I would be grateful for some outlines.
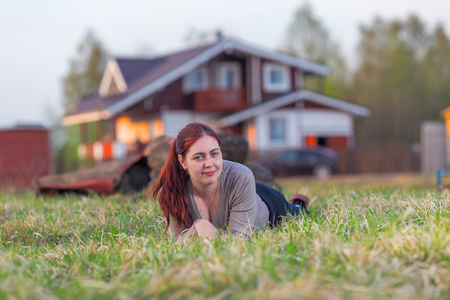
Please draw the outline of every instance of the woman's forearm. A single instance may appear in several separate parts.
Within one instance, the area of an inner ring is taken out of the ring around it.
[[[196,221],[193,225],[199,237],[214,238],[218,236],[219,236],[219,231],[215,228],[213,224],[207,220],[203,219]]]

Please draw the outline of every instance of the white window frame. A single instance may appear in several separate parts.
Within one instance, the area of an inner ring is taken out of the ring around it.
[[[287,128],[287,121],[285,118],[279,117],[271,117],[269,120],[269,138],[270,142],[273,146],[280,145],[285,145],[287,141],[287,133],[288,135]],[[282,136],[283,134],[282,139],[274,139],[274,135],[273,128],[272,126],[274,121],[278,121],[282,122],[283,129]]]
[[[200,67],[190,72],[183,77],[183,90],[185,93],[189,93],[194,91],[203,90],[207,89],[209,85],[208,80],[208,71],[206,67]],[[202,74],[203,82],[197,85],[191,85],[193,84],[189,81],[189,77],[193,75],[192,74],[199,72]]]
[[[265,63],[263,68],[264,86],[264,92],[288,92],[291,88],[291,83],[290,72],[289,67],[285,65],[273,63]],[[271,71],[276,71],[281,72],[282,77],[282,81],[278,83],[271,82]]]
[[[241,67],[239,63],[237,62],[221,62],[218,69],[217,80],[217,86],[222,89],[237,88],[241,87],[242,83],[241,78]],[[231,86],[227,86],[226,83],[226,71],[230,70],[233,74],[233,81]]]

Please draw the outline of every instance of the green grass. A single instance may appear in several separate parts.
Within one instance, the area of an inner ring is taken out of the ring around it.
[[[308,218],[300,217],[286,220],[283,226],[257,234],[249,239],[227,238],[212,240],[194,240],[178,245],[170,237],[162,235],[165,223],[156,205],[140,196],[134,197],[119,195],[105,198],[98,196],[61,196],[53,198],[34,197],[30,194],[0,194],[0,299],[186,299],[299,299],[450,299],[450,195],[446,192],[435,190],[431,179],[422,177],[381,177],[339,178],[324,182],[301,178],[279,180],[287,197],[298,192],[310,195],[312,216]]]

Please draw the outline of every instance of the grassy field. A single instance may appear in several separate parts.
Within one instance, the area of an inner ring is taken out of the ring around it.
[[[209,299],[450,299],[450,194],[435,189],[432,178],[390,175],[381,178],[373,176],[341,177],[324,182],[305,178],[279,179],[286,197],[298,192],[311,196],[312,217],[300,217],[288,220],[281,226],[247,239],[227,238],[212,240],[200,240],[177,244],[167,236],[163,236],[164,221],[156,205],[142,197],[117,195],[107,198],[96,196],[62,196],[54,198],[35,197],[30,194],[0,194],[0,299],[182,299],[186,298]]]

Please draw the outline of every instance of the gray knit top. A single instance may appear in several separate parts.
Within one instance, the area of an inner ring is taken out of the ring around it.
[[[254,176],[250,170],[245,165],[225,160],[223,162],[223,171],[221,177],[220,196],[217,210],[214,218],[211,223],[217,228],[223,232],[228,232],[228,230],[233,234],[239,234],[248,235],[253,231],[258,229],[263,230],[266,228],[269,218],[269,211],[266,204],[262,200],[256,193]],[[178,238],[187,238],[196,235],[196,231],[194,226],[187,228],[182,224],[178,223],[175,217],[170,216],[170,224],[168,230],[171,235]],[[194,199],[193,191],[190,179],[187,185],[187,192],[188,196],[185,200],[193,219],[194,223],[202,218],[201,217]]]

